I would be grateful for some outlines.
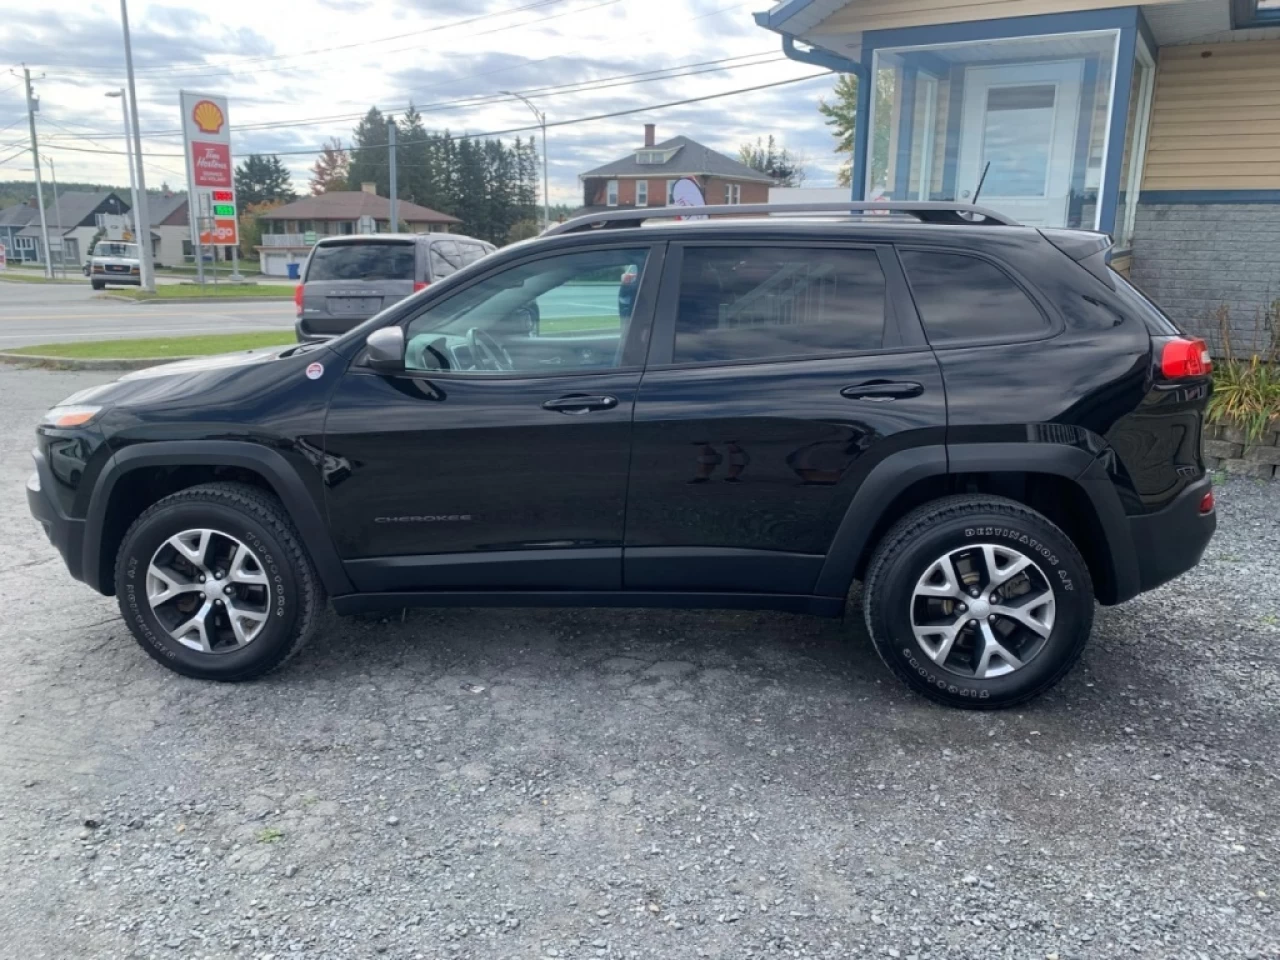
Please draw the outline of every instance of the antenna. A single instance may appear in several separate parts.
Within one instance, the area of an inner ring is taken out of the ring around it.
[[[980,195],[992,162],[988,160],[984,167],[983,171],[971,202],[972,204],[977,205]]]

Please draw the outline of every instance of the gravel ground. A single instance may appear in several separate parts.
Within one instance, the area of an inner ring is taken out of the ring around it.
[[[938,708],[902,689],[878,662],[859,623],[744,613],[475,610],[411,611],[401,620],[327,618],[321,635],[283,673],[247,686],[206,685],[167,673],[136,648],[109,602],[70,580],[27,516],[23,489],[32,424],[44,407],[100,376],[0,370],[0,688],[0,955],[16,958],[733,958],[1189,958],[1280,957],[1280,781],[1280,556],[1280,486],[1232,479],[1219,489],[1221,527],[1202,566],[1175,584],[1101,614],[1085,659],[1057,690],[1019,712],[974,715]]]

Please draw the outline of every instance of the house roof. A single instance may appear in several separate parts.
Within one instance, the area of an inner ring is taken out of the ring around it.
[[[353,221],[368,215],[376,220],[389,220],[390,204],[388,198],[362,191],[336,191],[301,199],[274,209],[262,215],[261,220],[290,220]],[[398,203],[397,216],[406,223],[426,223],[457,224],[463,222],[457,218],[401,199]]]
[[[37,209],[24,203],[18,203],[0,210],[0,227],[19,227],[24,226],[38,217]]]
[[[82,226],[93,226],[93,214],[111,198],[115,198],[119,213],[127,212],[130,204],[114,191],[68,191],[59,194],[55,205],[51,195],[45,207],[46,222],[51,231],[56,231],[60,223],[63,234]],[[39,236],[38,215],[29,222],[36,226],[28,225],[18,236]]]
[[[757,170],[684,136],[678,136],[649,147],[638,147],[622,158],[581,174],[581,178],[600,177],[657,176],[662,177],[704,175],[772,183],[773,179]],[[656,150],[674,151],[664,164],[642,164],[637,161],[637,151]]]
[[[148,195],[148,213],[152,228],[165,225],[179,225],[188,226],[187,205],[186,193],[174,193],[167,196]]]

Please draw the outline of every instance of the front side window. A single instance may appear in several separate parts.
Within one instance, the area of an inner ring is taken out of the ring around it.
[[[647,247],[560,254],[531,261],[501,271],[430,307],[408,324],[406,366],[411,369],[482,374],[517,373],[548,375],[586,369],[606,369],[618,366],[648,254]]]
[[[617,206],[619,201],[618,196],[618,180],[610,180],[607,184],[607,205],[611,207]]]
[[[930,343],[934,345],[974,339],[1024,339],[1048,333],[1048,321],[1027,294],[1006,274],[990,262],[966,255],[925,251],[901,251],[900,256]]]
[[[644,180],[639,180],[636,184],[636,207],[644,207],[648,205],[648,181]]]
[[[754,246],[691,248],[684,250],[673,360],[677,363],[772,359],[846,354],[880,349],[883,345],[886,313],[886,282],[875,250]]]

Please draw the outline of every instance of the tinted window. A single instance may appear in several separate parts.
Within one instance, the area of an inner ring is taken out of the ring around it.
[[[306,281],[405,280],[414,280],[415,247],[408,243],[392,243],[362,242],[354,244],[319,245],[315,247],[306,276]]]
[[[929,341],[933,344],[970,339],[1022,338],[1043,333],[1049,328],[1045,317],[1027,295],[1002,271],[989,262],[966,255],[919,251],[901,251],[901,256]]]
[[[875,251],[771,247],[686,248],[683,261],[674,355],[675,362],[702,362],[827,355],[878,349],[884,344],[886,282]]]

